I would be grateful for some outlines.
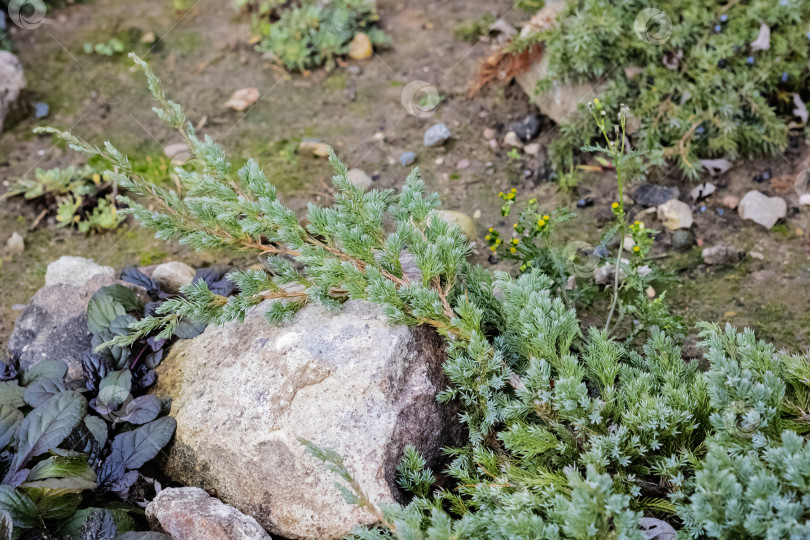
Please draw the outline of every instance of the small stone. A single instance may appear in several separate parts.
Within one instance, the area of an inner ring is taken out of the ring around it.
[[[146,508],[146,517],[153,530],[169,534],[172,540],[200,540],[204,539],[233,540],[271,540],[270,536],[253,517],[248,516],[210,496],[202,489],[194,487],[185,487],[181,488],[166,488],[159,492]]]
[[[593,205],[594,201],[593,197],[584,197],[586,198],[579,199],[576,204],[578,208],[586,208]]]
[[[690,191],[689,195],[694,202],[701,199],[707,197],[712,194],[716,191],[716,186],[710,182],[706,182],[699,185],[694,188]]]
[[[805,206],[810,205],[810,193],[803,193],[805,194],[800,195],[798,201],[799,206]]]
[[[490,128],[485,128],[483,132],[483,135],[486,140],[490,140],[495,139],[496,135],[496,131],[494,129]]]
[[[509,131],[516,133],[522,142],[527,142],[537,135],[540,129],[540,125],[538,116],[533,114],[528,115],[522,120],[510,123],[508,127]]]
[[[348,55],[352,58],[358,60],[362,60],[371,57],[373,53],[373,49],[371,41],[365,33],[360,32],[355,35],[349,45],[349,51]]]
[[[140,42],[146,44],[151,44],[155,42],[157,38],[156,37],[155,33],[151,31],[150,31],[146,33],[141,37]]]
[[[723,205],[731,209],[736,209],[739,204],[739,199],[732,195],[725,195],[721,201]]]
[[[7,239],[5,247],[5,251],[7,255],[13,256],[21,253],[25,250],[25,245],[23,237],[17,232],[13,232],[11,236]]]
[[[170,261],[156,266],[151,276],[166,292],[177,293],[182,286],[189,284],[193,281],[196,273],[194,269],[185,263],[177,261]]]
[[[303,139],[299,145],[299,153],[313,157],[328,157],[329,153],[329,145],[316,139]]]
[[[413,164],[416,160],[416,154],[411,151],[406,151],[401,154],[400,158],[400,162],[402,166],[409,166]]]
[[[440,156],[434,160],[434,164],[438,165],[442,165],[444,162],[444,158]]]
[[[664,226],[666,228],[673,231],[678,229],[691,227],[693,219],[690,207],[685,203],[677,199],[672,199],[657,207],[657,216]]]
[[[442,124],[437,124],[429,128],[424,134],[423,141],[424,146],[430,147],[443,145],[452,135],[450,131],[445,124],[441,123]]]
[[[48,286],[59,284],[68,284],[78,286],[84,285],[88,281],[95,275],[104,275],[115,279],[115,271],[112,267],[99,265],[90,259],[72,256],[63,256],[58,259],[47,266],[45,279],[45,285]]]
[[[504,146],[509,146],[523,149],[524,145],[516,133],[510,130],[504,137]]]
[[[357,187],[364,191],[369,189],[372,185],[372,178],[366,173],[362,170],[357,168],[352,169],[348,170],[347,175],[348,180]]]
[[[352,74],[353,75],[360,75],[362,72],[362,68],[358,66],[354,65],[348,65],[346,69],[348,73]]]
[[[680,251],[685,250],[689,248],[693,245],[694,241],[694,237],[690,229],[678,229],[673,232],[672,237],[672,244],[673,248]]]
[[[524,148],[524,152],[529,155],[535,156],[539,154],[540,150],[540,144],[538,143],[530,143],[532,144],[527,144]]]
[[[191,153],[186,143],[173,143],[165,146],[163,150],[166,157],[173,161],[184,162],[191,158]]]
[[[761,252],[753,251],[748,253],[749,256],[754,259],[760,260],[764,260],[764,256]]]
[[[654,288],[651,286],[647,286],[649,287],[645,291],[648,297],[648,298],[652,299],[656,296],[656,292]]]
[[[742,199],[739,204],[738,213],[742,219],[750,220],[768,229],[772,228],[778,220],[786,216],[787,208],[786,202],[780,197],[769,197],[758,191],[749,191]]]
[[[640,205],[651,207],[658,207],[673,199],[677,199],[680,194],[677,187],[663,186],[646,183],[638,186],[632,194],[632,198]]]
[[[499,147],[497,140],[493,139],[492,139],[488,141],[488,143],[489,147],[493,150],[497,150]]]
[[[635,245],[635,243],[631,235],[626,235],[623,240],[623,249],[630,251]]]
[[[458,162],[457,167],[458,170],[462,170],[468,168],[470,165],[470,161],[467,159],[463,159]]]
[[[34,115],[36,119],[42,119],[48,116],[50,108],[48,104],[43,102],[34,102]]]
[[[476,235],[476,228],[473,220],[468,215],[461,212],[449,210],[438,210],[437,214],[439,218],[449,223],[458,225],[468,240],[473,241]]]
[[[711,265],[730,264],[738,262],[741,257],[741,253],[736,249],[727,245],[719,245],[708,248],[702,249],[702,258],[705,264]]]
[[[258,100],[260,96],[260,91],[256,88],[249,87],[247,88],[243,88],[235,91],[224,105],[224,107],[232,109],[236,111],[244,111]]]

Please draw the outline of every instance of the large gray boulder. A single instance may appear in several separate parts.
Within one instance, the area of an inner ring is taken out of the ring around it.
[[[20,95],[26,84],[22,65],[15,55],[7,51],[0,50],[0,133],[2,133],[4,121],[6,117],[16,113],[21,108],[19,104]]]
[[[37,291],[27,306],[16,320],[14,329],[8,343],[8,349],[12,357],[18,357],[21,368],[26,369],[45,359],[64,360],[68,366],[67,380],[81,379],[82,373],[81,360],[84,354],[92,351],[91,336],[87,327],[86,311],[89,302],[95,292],[101,287],[114,284],[115,280],[107,275],[96,274],[82,285],[60,283],[44,287]]]
[[[177,420],[176,436],[164,459],[164,471],[176,482],[215,491],[220,499],[254,518],[269,532],[288,538],[338,539],[348,534],[354,525],[374,523],[372,515],[346,504],[333,484],[337,479],[296,440],[300,437],[337,451],[372,501],[386,503],[399,500],[395,470],[406,445],[415,445],[432,465],[438,463],[441,446],[457,443],[460,425],[453,409],[437,403],[434,395],[445,386],[442,366],[444,345],[432,329],[388,325],[379,309],[365,301],[349,301],[336,316],[317,305],[304,308],[287,327],[272,326],[263,316],[265,304],[250,310],[244,322],[209,327],[199,337],[177,343],[158,369],[158,383],[152,393],[173,397],[172,414]]]
[[[146,508],[146,516],[153,530],[168,533],[172,540],[270,540],[271,538],[254,519],[210,496],[202,488],[164,488]]]

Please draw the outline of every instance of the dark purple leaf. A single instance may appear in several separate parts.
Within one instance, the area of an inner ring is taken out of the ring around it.
[[[9,380],[16,379],[19,371],[18,363],[14,358],[10,358],[5,361],[0,363],[0,380],[5,381]]]
[[[150,296],[154,298],[159,291],[159,285],[151,278],[146,275],[135,267],[128,267],[121,271],[120,280],[140,286],[147,290]]]
[[[150,422],[158,417],[162,409],[162,402],[159,397],[151,395],[144,395],[133,400],[127,404],[122,414],[116,418],[116,422],[127,422],[133,424],[143,424]]]
[[[228,267],[210,267],[198,269],[193,282],[200,280],[205,281],[210,291],[221,296],[231,296],[236,290],[236,285],[225,277],[230,270]]]

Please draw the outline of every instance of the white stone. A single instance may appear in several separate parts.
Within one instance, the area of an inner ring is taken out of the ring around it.
[[[474,221],[468,215],[461,212],[449,210],[437,210],[437,214],[440,219],[459,226],[466,237],[471,241],[475,239],[476,233],[476,229]]]
[[[196,271],[190,266],[182,262],[176,261],[170,261],[156,266],[152,274],[152,279],[168,292],[177,293],[181,287],[191,283],[196,275]]]
[[[750,220],[768,229],[772,228],[778,220],[786,216],[787,208],[786,202],[780,197],[769,197],[758,191],[752,190],[747,193],[742,199],[739,204],[738,210],[739,216],[743,219]]]
[[[90,259],[72,256],[63,256],[49,264],[46,271],[45,282],[46,286],[62,283],[74,285],[83,285],[94,276],[100,274],[115,278],[115,271],[112,267],[99,265]]]
[[[25,243],[23,238],[20,234],[15,231],[11,235],[6,241],[5,250],[6,254],[13,256],[19,254],[23,252],[25,248]]]
[[[685,203],[677,199],[672,199],[657,207],[657,216],[665,228],[672,230],[691,227],[693,220],[691,208]]]
[[[354,168],[347,171],[347,177],[352,184],[364,191],[365,191],[371,188],[373,180],[369,175],[362,170],[358,168]]]
[[[294,539],[338,539],[348,534],[353,526],[373,524],[375,517],[345,502],[333,484],[338,478],[321,462],[307,453],[298,438],[335,450],[374,503],[389,503],[400,500],[394,472],[406,445],[414,445],[434,467],[444,445],[457,444],[461,425],[451,407],[437,403],[434,395],[446,385],[442,369],[444,345],[432,328],[391,326],[377,307],[365,301],[348,301],[337,316],[316,305],[306,307],[285,327],[270,326],[263,314],[266,303],[250,310],[245,321],[210,326],[199,337],[178,342],[158,368],[158,382],[152,393],[173,397],[171,414],[177,421],[175,440],[165,451],[165,472],[174,482],[216,491],[220,500],[251,516],[272,534]]]
[[[503,145],[508,146],[519,148],[525,148],[523,143],[515,132],[511,131],[505,135]]]

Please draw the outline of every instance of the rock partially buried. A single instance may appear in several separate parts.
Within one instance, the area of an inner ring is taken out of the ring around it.
[[[20,107],[19,100],[21,92],[26,87],[26,83],[22,65],[15,55],[7,51],[0,50],[0,134],[3,130],[4,120],[11,116],[18,117],[25,107]]]
[[[348,301],[336,316],[319,306],[305,307],[286,328],[271,326],[263,316],[266,304],[250,310],[244,322],[209,327],[199,337],[178,343],[158,368],[158,383],[153,393],[173,397],[172,414],[178,423],[174,444],[169,447],[163,468],[170,478],[183,484],[216,490],[222,501],[253,517],[269,532],[288,538],[338,539],[348,534],[354,525],[374,523],[372,515],[346,504],[334,485],[336,478],[296,440],[301,437],[338,452],[372,501],[384,503],[399,500],[394,471],[406,445],[415,445],[435,466],[442,447],[457,439],[460,425],[450,407],[436,403],[435,393],[446,385],[442,371],[443,343],[431,329],[389,325],[378,308],[365,301]]]
[[[314,157],[327,157],[329,152],[329,145],[316,139],[303,139],[299,145],[299,153],[300,153]]]
[[[112,267],[99,265],[90,259],[72,256],[63,256],[48,265],[45,278],[45,286],[60,284],[83,285],[93,277],[97,275],[104,275],[114,279],[115,271]]]
[[[445,124],[436,124],[428,129],[424,134],[423,141],[424,146],[430,147],[443,145],[452,135],[450,131]]]
[[[258,100],[260,96],[260,91],[256,88],[249,87],[251,88],[243,88],[235,91],[224,105],[224,107],[237,111],[244,111]]]
[[[416,160],[416,154],[411,151],[406,151],[401,154],[400,158],[400,162],[402,166],[409,166],[413,164]]]
[[[23,252],[25,248],[25,243],[23,237],[17,232],[13,232],[6,242],[5,247],[5,254],[12,256],[17,255]]]
[[[449,210],[437,210],[437,214],[441,220],[442,219],[452,224],[457,224],[468,240],[473,241],[476,235],[476,230],[474,220],[467,215],[461,212]]]
[[[768,229],[772,228],[778,220],[786,217],[787,207],[785,200],[780,197],[769,197],[758,191],[753,190],[747,193],[739,203],[738,212],[742,219],[750,220]]]
[[[153,530],[168,533],[173,540],[270,540],[270,536],[258,523],[254,518],[248,516],[210,496],[203,489],[186,487],[187,488],[169,488],[162,490],[146,508],[146,516]]]
[[[88,331],[86,314],[87,306],[94,293],[101,287],[119,283],[110,276],[103,274],[96,274],[82,284],[59,283],[41,288],[34,296],[15,322],[15,326],[8,343],[8,349],[12,357],[19,358],[21,368],[26,369],[43,360],[48,359],[65,361],[68,366],[67,380],[76,380],[82,378],[81,360],[84,354],[92,352],[91,336]]]
[[[691,227],[693,221],[692,212],[689,206],[685,203],[676,199],[671,199],[657,208],[657,217],[668,230],[674,230]]]
[[[356,34],[349,44],[349,56],[354,59],[360,60],[370,58],[373,53],[373,49],[371,41],[365,33],[360,32]]]
[[[165,291],[177,294],[182,286],[189,284],[193,281],[196,273],[195,269],[185,263],[177,261],[172,261],[163,263],[154,268],[151,276]]]
[[[648,183],[638,185],[632,194],[633,200],[637,203],[647,207],[659,206],[671,200],[679,198],[679,191],[677,187],[671,186],[664,186]]]
[[[730,264],[738,262],[744,254],[732,247],[727,245],[718,245],[702,250],[702,258],[705,264],[711,265]]]
[[[357,187],[364,191],[370,189],[372,185],[373,181],[371,177],[364,171],[360,169],[355,168],[347,171],[347,177],[349,181]]]

